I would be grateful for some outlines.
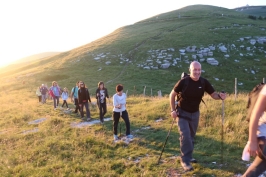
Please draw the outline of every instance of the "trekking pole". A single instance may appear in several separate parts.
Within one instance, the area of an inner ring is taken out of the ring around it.
[[[121,137],[121,121],[119,121],[120,127],[120,139]],[[120,111],[120,117],[122,117],[122,111]]]
[[[170,129],[168,132],[168,136],[167,134],[166,140],[163,146],[163,148],[161,152],[160,156],[158,160],[158,163],[156,164],[159,164],[162,154],[164,150],[166,144],[171,131],[174,123],[175,121],[175,120],[174,118]]]
[[[223,144],[224,138],[224,130],[223,132],[224,128],[224,100],[222,100],[222,123],[221,138],[221,162],[223,165],[223,150],[224,142]],[[225,93],[223,90],[221,93]]]

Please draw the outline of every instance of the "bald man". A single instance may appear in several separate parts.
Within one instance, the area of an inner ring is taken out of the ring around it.
[[[198,126],[200,113],[199,108],[200,103],[205,92],[207,92],[213,99],[218,100],[223,100],[227,97],[225,93],[217,93],[207,79],[201,77],[201,65],[198,61],[193,61],[190,65],[189,72],[190,70],[190,76],[184,78],[178,81],[171,92],[169,98],[170,99],[171,115],[173,119],[177,119],[180,136],[180,145],[181,157],[180,162],[185,171],[190,171],[194,169],[191,165],[191,162],[196,161],[192,157],[194,146],[194,139]],[[178,102],[177,106],[175,106],[175,98],[179,92],[183,92],[182,97]]]

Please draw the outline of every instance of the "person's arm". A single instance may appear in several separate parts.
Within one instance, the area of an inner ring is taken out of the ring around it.
[[[252,112],[251,115],[249,125],[249,139],[248,139],[250,143],[249,146],[249,151],[251,156],[256,156],[257,153],[258,155],[257,148],[257,134],[256,134],[258,127],[258,122],[261,116],[263,116],[264,111],[266,111],[266,96],[262,94],[259,94],[258,98],[256,102]]]
[[[172,90],[169,96],[170,105],[171,111],[171,115],[173,119],[174,117],[174,120],[177,116],[175,105],[175,98],[177,94],[174,90]]]
[[[87,90],[88,98],[89,102],[91,102],[90,94],[89,93],[88,88]]]
[[[95,97],[97,101],[98,99],[98,95],[99,97],[98,90],[97,88],[96,90],[96,94]]]
[[[113,104],[114,108],[116,108],[120,109],[121,107],[121,105],[117,102],[116,97],[116,95],[114,95],[113,98]]]
[[[78,91],[78,104],[81,105],[82,103],[80,91]]]
[[[74,88],[74,86],[71,90],[70,96],[71,100],[72,102],[73,100],[74,91],[73,93],[74,89],[73,91]]]
[[[108,91],[105,87],[105,90],[106,94],[105,95],[107,99],[108,97],[108,101],[110,105],[109,93],[108,95]]]

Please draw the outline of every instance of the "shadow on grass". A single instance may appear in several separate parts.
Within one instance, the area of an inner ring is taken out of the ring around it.
[[[216,140],[202,135],[196,135],[194,147],[193,158],[197,159],[198,163],[193,165],[194,169],[193,174],[201,176],[210,176],[217,175],[213,173],[219,172],[220,176],[224,170],[227,174],[231,173],[235,174],[242,173],[246,170],[246,166],[248,163],[242,161],[241,158],[243,147],[239,147],[239,145],[235,143],[230,143],[232,144],[225,143],[226,139],[225,137],[222,143],[221,139]],[[168,129],[156,128],[143,129],[135,125],[130,125],[134,133],[133,134],[137,135],[138,139],[136,142],[139,146],[142,146],[151,150],[154,154],[158,160],[162,151],[165,142],[172,123],[167,122],[165,121],[160,124],[167,124]],[[171,161],[175,167],[181,167],[179,163],[179,159],[175,157],[180,156],[180,148],[178,128],[176,123],[174,123],[163,152],[161,159],[162,162],[167,161]],[[134,130],[138,130],[141,129],[141,131],[134,132]],[[224,133],[224,138],[226,135]]]

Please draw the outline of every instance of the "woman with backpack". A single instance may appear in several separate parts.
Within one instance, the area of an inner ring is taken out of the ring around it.
[[[103,123],[104,121],[104,115],[106,114],[107,110],[106,102],[106,98],[108,98],[109,102],[110,102],[108,93],[107,88],[104,87],[104,84],[101,80],[98,84],[98,87],[96,91],[96,97],[97,103],[99,110],[100,114],[99,118],[100,116],[100,122]]]
[[[250,95],[250,103],[249,108],[251,112],[252,110],[251,115],[249,121],[249,135],[248,142],[246,146],[250,155],[255,157],[254,161],[253,162],[249,167],[243,176],[244,177],[257,177],[261,175],[265,170],[266,172],[266,112],[266,86],[262,86],[264,87],[260,90],[262,91],[257,91],[259,93],[257,97],[252,98],[252,92]],[[252,91],[256,96],[256,89],[258,90],[260,88],[256,88]],[[249,119],[249,114],[248,117]]]
[[[84,117],[84,113],[83,109],[85,106],[86,111],[87,121],[91,120],[89,107],[89,103],[87,102],[91,102],[90,95],[88,89],[83,81],[80,81],[79,84],[78,97],[78,101],[80,109],[80,114],[82,119]]]

